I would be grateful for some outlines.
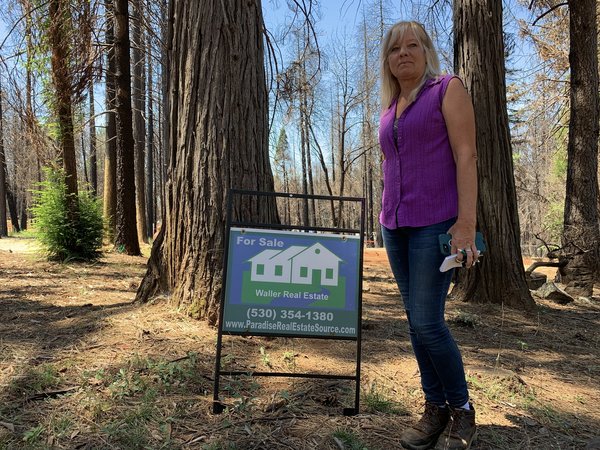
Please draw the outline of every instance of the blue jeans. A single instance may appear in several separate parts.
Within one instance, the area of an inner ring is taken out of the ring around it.
[[[446,232],[454,224],[455,218],[444,222],[424,227],[404,227],[396,229],[388,229],[382,226],[382,234],[391,267],[399,288],[404,304],[409,325],[410,338],[420,371],[422,387],[426,400],[439,406],[447,404],[453,407],[462,407],[468,400],[468,393],[461,354],[446,324],[444,316],[446,298],[452,276],[453,270],[442,273],[438,270],[444,258],[439,249],[438,235]]]

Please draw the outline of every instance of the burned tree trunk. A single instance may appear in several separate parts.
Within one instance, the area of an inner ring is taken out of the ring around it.
[[[146,301],[156,293],[165,292],[170,294],[173,303],[195,317],[206,318],[211,324],[216,322],[221,293],[226,203],[225,195],[228,187],[272,192],[274,184],[269,161],[267,134],[268,127],[267,102],[263,54],[263,21],[260,1],[214,0],[174,0],[170,5],[168,86],[167,133],[169,158],[168,177],[162,228],[154,243],[147,273],[137,293],[137,301]],[[272,222],[277,220],[275,202],[245,198],[234,206],[234,218]]]
[[[453,294],[467,301],[496,303],[529,310],[535,305],[527,285],[520,247],[520,235],[506,99],[504,48],[502,29],[502,3],[494,0],[458,0],[454,2],[455,52],[455,70],[462,78],[473,99],[477,129],[478,169],[479,177],[478,222],[487,240],[489,249],[481,264],[461,275],[460,282],[453,290]]]
[[[3,107],[2,103],[3,97],[1,83],[0,85],[0,238],[3,237],[8,236],[7,217],[7,211],[6,204],[7,206],[6,183],[6,162],[4,146],[3,120]]]
[[[115,0],[114,4],[115,50],[115,59],[116,75],[115,79],[116,97],[117,163],[117,196],[116,219],[115,248],[130,255],[140,255],[140,250],[136,225],[134,146],[132,118],[130,60],[129,17],[127,0]]]
[[[571,71],[570,96],[571,113],[569,127],[567,175],[562,246],[572,257],[564,270],[563,282],[567,283],[566,290],[570,295],[592,296],[594,281],[598,272],[600,252],[600,235],[597,204],[598,192],[598,143],[600,115],[598,85],[599,81],[597,47],[596,0],[591,0],[569,1],[570,15],[570,48],[569,59]]]
[[[65,178],[67,190],[67,199],[69,214],[72,220],[76,220],[78,213],[78,190],[76,158],[72,111],[73,82],[69,66],[68,33],[67,35],[69,16],[69,3],[62,0],[50,0],[49,7],[50,22],[49,37],[51,49],[51,64],[52,80],[55,91],[55,107],[58,120],[58,141],[60,153],[59,158],[62,162],[65,173]]]
[[[113,9],[113,0],[106,0],[105,6],[107,23],[105,36],[107,51],[106,73],[105,77],[106,93],[105,99],[107,111],[104,173],[103,198],[104,202],[103,209],[103,213],[107,229],[106,232],[109,241],[114,242],[115,230],[117,193],[116,182],[116,128],[115,105],[115,75],[116,71],[115,62],[114,33],[114,22],[112,19]]]

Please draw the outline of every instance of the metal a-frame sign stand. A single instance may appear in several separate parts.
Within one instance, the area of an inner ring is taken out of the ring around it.
[[[354,407],[344,408],[342,413],[348,417],[359,412],[360,390],[362,297],[362,274],[365,213],[365,198],[327,196],[234,190],[230,190],[228,196],[222,295],[220,309],[216,354],[213,406],[213,413],[220,414],[226,407],[219,399],[220,376],[280,377],[347,380],[355,381],[355,394]],[[224,371],[221,366],[223,335],[286,337],[356,341],[356,362],[354,374],[345,375],[313,373],[248,371]],[[263,197],[294,199],[298,201],[314,201],[341,202],[359,205],[360,215],[360,228],[316,227],[286,224],[257,223],[231,219],[234,201],[248,195],[258,201]]]

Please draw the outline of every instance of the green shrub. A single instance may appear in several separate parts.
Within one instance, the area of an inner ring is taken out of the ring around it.
[[[32,210],[39,241],[50,259],[62,261],[75,260],[92,260],[99,257],[102,244],[103,226],[102,211],[100,201],[85,189],[78,193],[78,211],[72,220],[69,216],[68,211],[65,175],[63,170],[45,167],[44,171],[46,180],[40,183],[40,190],[34,191],[34,200]]]

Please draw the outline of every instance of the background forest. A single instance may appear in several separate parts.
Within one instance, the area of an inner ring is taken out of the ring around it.
[[[337,13],[346,26],[331,29],[331,23],[322,23],[319,5],[265,2],[266,9],[278,6],[267,18],[268,60],[270,96],[270,156],[278,191],[367,197],[369,206],[368,225],[369,239],[380,245],[377,229],[378,206],[381,193],[380,154],[377,143],[379,43],[387,26],[399,19],[418,19],[434,32],[446,71],[452,72],[451,21],[443,5],[429,5],[418,2],[383,0],[339,3]],[[568,8],[547,9],[552,3],[532,8],[530,0],[506,2],[504,13],[508,99],[521,227],[521,240],[524,254],[542,255],[541,240],[558,245],[562,228],[566,174],[567,127],[569,116]],[[62,152],[57,141],[59,123],[53,111],[57,87],[53,80],[51,34],[56,32],[48,8],[53,2],[20,1],[3,4],[2,97],[3,148],[10,230],[27,229],[33,190],[43,178],[43,168],[57,163]],[[110,74],[111,2],[61,2],[69,19],[63,28],[66,87],[72,100],[74,155],[79,184],[105,199],[104,215],[114,217],[110,167],[116,133],[110,119],[114,106],[110,91]],[[164,112],[163,89],[166,1],[131,1],[131,91],[135,148],[128,149],[135,160],[138,235],[144,242],[154,234],[163,212],[162,196],[167,154],[164,148]],[[310,224],[318,218],[340,220],[335,210],[316,211],[312,206],[305,211],[282,209],[282,220],[289,221],[289,215],[306,215]]]
[[[477,133],[485,135],[485,121],[493,121],[493,114],[508,118],[510,141],[489,142],[494,134],[480,139],[482,192],[505,190],[509,195],[496,205],[495,195],[484,196],[480,223],[491,239],[517,231],[520,247],[514,255],[545,256],[549,250],[569,247],[563,262],[578,253],[592,254],[581,245],[582,235],[569,239],[565,220],[578,222],[564,205],[575,205],[576,215],[591,208],[578,197],[583,190],[597,198],[597,127],[589,134],[572,119],[570,98],[574,93],[570,61],[585,61],[589,54],[576,56],[569,46],[577,28],[567,2],[512,0],[497,6],[492,17],[501,32],[501,70],[485,64],[479,69],[466,66],[469,44],[461,45],[460,15],[474,7],[467,2],[349,1],[323,5],[316,1],[265,2],[265,23],[258,55],[263,54],[268,98],[268,150],[274,185],[261,190],[366,197],[366,241],[369,246],[381,246],[377,217],[382,192],[381,156],[377,141],[379,44],[387,27],[399,19],[420,19],[434,35],[446,70],[460,74],[477,102],[490,101]],[[36,191],[57,168],[63,171],[68,218],[77,218],[77,193],[90,192],[93,212],[101,200],[106,239],[128,254],[140,254],[139,241],[152,240],[163,219],[175,211],[166,200],[166,184],[175,181],[180,154],[168,132],[176,128],[179,118],[169,97],[194,73],[181,49],[173,49],[175,34],[168,18],[178,2],[133,0],[81,1],[56,0],[4,2],[0,76],[1,92],[0,165],[0,235],[23,230],[36,223]],[[309,225],[356,225],[358,213],[344,208],[342,202],[284,202],[278,205],[279,221]],[[582,175],[568,182],[570,123],[573,129],[572,146],[582,142],[587,153],[573,151],[572,174],[579,174],[581,167],[593,167],[593,178]],[[499,83],[488,92],[478,92],[477,76],[485,78],[486,69]],[[213,95],[227,95],[225,78],[220,89],[218,76],[210,80]],[[595,222],[587,236],[598,237],[597,204],[592,219],[585,217],[579,222]],[[498,145],[500,156],[509,150],[509,158],[494,166],[492,146]],[[490,225],[494,205],[501,210],[498,229]],[[242,145],[262,151],[261,144],[248,139]],[[242,160],[238,173],[251,172]],[[225,188],[234,186],[226,180],[215,181]],[[590,117],[582,106],[579,117]],[[586,292],[591,295],[588,269]],[[182,145],[195,145],[193,136]],[[597,105],[597,94],[587,99]],[[519,220],[510,217],[517,208]],[[250,151],[242,159],[253,159]]]

